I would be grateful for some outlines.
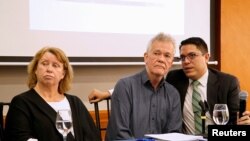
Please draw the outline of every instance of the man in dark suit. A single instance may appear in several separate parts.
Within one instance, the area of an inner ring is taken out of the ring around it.
[[[192,91],[193,93],[192,82],[195,81],[200,81],[199,92],[201,96],[201,101],[207,101],[209,109],[209,113],[206,113],[207,120],[206,124],[213,124],[212,116],[213,108],[216,103],[220,103],[227,104],[229,109],[230,117],[228,124],[236,124],[237,120],[237,112],[239,109],[239,94],[240,90],[239,83],[236,77],[232,75],[228,74],[209,68],[207,64],[209,60],[209,55],[207,45],[204,40],[198,37],[192,37],[182,41],[179,48],[180,52],[180,58],[182,66],[182,69],[170,71],[167,76],[166,79],[168,82],[176,87],[180,94],[181,100],[181,104],[183,112],[184,132],[190,134],[194,134],[196,133],[194,125],[194,114],[192,106]]]
[[[169,71],[167,75],[166,79],[169,83],[176,87],[180,94],[181,104],[183,115],[184,128],[183,129],[184,133],[191,134],[196,134],[194,124],[194,117],[192,105],[192,95],[193,89],[191,84],[194,80],[198,80],[200,83],[199,88],[201,96],[201,101],[207,101],[209,110],[206,114],[206,124],[214,124],[212,117],[212,113],[214,104],[219,103],[223,103],[227,104],[230,114],[230,118],[228,124],[234,124],[236,123],[242,125],[250,125],[250,111],[245,111],[242,117],[236,121],[236,113],[239,109],[239,94],[240,90],[239,83],[238,79],[234,76],[229,74],[224,73],[208,67],[207,63],[208,63],[210,56],[208,52],[207,44],[204,41],[204,40],[198,37],[192,37],[182,41],[179,48],[180,52],[180,58],[182,66],[182,69]],[[95,89],[89,94],[89,100],[91,103],[100,101],[110,96],[113,90],[106,91],[102,91]]]

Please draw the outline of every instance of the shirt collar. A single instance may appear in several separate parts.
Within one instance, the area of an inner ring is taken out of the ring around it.
[[[199,81],[202,86],[206,86],[207,85],[208,77],[208,69],[207,69],[203,76],[198,79],[197,81]],[[189,84],[190,84],[194,81],[192,79],[189,79]]]
[[[151,84],[147,74],[147,72],[145,68],[141,73],[142,80],[143,84],[148,84],[146,83]],[[165,77],[163,77],[159,85],[159,87],[160,87],[165,84],[166,80],[165,82]]]

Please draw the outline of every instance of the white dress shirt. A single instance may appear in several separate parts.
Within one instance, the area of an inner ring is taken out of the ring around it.
[[[189,79],[189,84],[187,92],[184,103],[183,112],[183,120],[185,127],[186,134],[195,134],[194,116],[192,105],[192,98],[193,88],[191,82],[192,84],[193,80]],[[206,100],[207,102],[207,89],[208,73],[208,69],[205,74],[198,80],[196,80],[200,82],[200,84],[198,86],[199,92],[201,96],[201,100],[203,101]],[[208,110],[208,112],[206,112],[206,133],[207,131],[207,126],[215,123],[213,121],[211,117]]]

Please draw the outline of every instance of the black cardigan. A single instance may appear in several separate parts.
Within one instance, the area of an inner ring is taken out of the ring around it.
[[[61,134],[57,130],[55,126],[56,112],[55,110],[40,97],[34,89],[31,89],[21,94],[16,96],[12,99],[11,104],[9,110],[7,114],[6,121],[5,135],[6,141],[26,141],[30,138],[35,138],[39,141],[62,141],[63,139]],[[79,98],[73,95],[65,94],[65,95],[69,102],[72,111],[72,115],[74,131],[75,141],[100,141],[99,133],[87,109]]]

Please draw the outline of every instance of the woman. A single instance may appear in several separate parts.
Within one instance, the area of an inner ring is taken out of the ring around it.
[[[56,128],[55,123],[57,111],[61,109],[70,109],[72,114],[73,126],[71,131],[67,137],[67,141],[99,141],[100,137],[97,129],[87,109],[78,97],[64,93],[69,90],[73,77],[73,71],[68,59],[61,49],[53,47],[45,47],[39,50],[28,66],[28,84],[29,90],[18,95],[13,98],[6,118],[5,136],[7,141],[29,141],[33,140],[44,141],[63,141],[63,137]]]

